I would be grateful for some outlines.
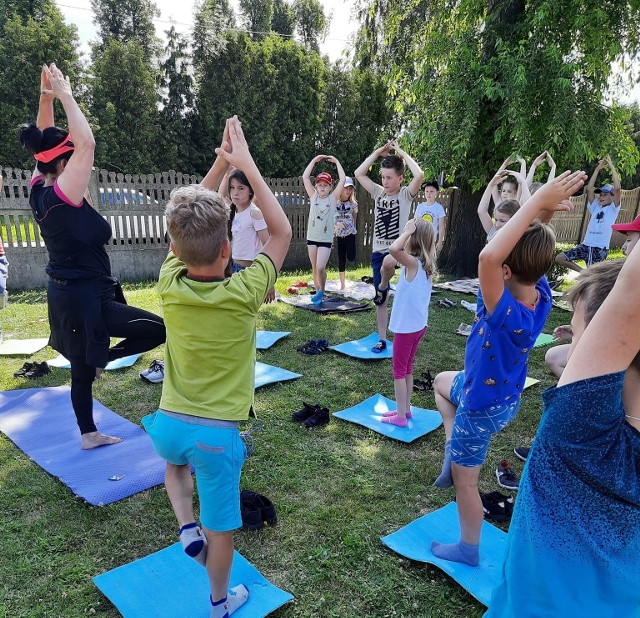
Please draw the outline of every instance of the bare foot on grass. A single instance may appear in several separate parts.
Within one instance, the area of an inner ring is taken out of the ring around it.
[[[96,431],[82,434],[81,439],[81,448],[84,450],[89,450],[103,446],[116,444],[122,442],[122,438],[112,436],[104,435]]]

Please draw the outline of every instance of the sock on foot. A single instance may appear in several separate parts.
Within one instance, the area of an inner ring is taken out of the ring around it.
[[[185,553],[191,557],[203,566],[206,566],[207,548],[207,541],[201,529],[195,521],[182,527],[179,532],[180,539]]]
[[[397,411],[390,411],[383,413],[383,417],[391,417],[397,415]],[[412,414],[411,412],[407,412],[406,417],[408,419],[412,418]]]
[[[435,481],[434,485],[439,488],[448,488],[453,486],[453,482],[451,468],[451,445],[450,440],[445,442],[445,448],[443,464],[441,473]]]
[[[479,544],[467,544],[461,540],[457,543],[453,544],[443,544],[436,541],[432,542],[431,550],[434,555],[445,560],[462,563],[472,566],[477,566],[479,563]]]
[[[383,416],[381,419],[381,423],[392,424],[399,427],[407,427],[408,423],[407,418],[400,417],[397,414],[392,416]]]
[[[210,595],[211,609],[210,614],[210,618],[229,618],[229,614],[227,605],[228,595],[219,600],[214,602]]]
[[[232,614],[248,600],[249,592],[245,585],[241,584],[230,589],[226,597],[216,602],[214,602],[210,596],[211,606],[210,618],[227,618]]]

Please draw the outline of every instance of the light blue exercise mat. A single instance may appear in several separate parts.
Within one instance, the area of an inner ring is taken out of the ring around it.
[[[105,370],[117,370],[130,367],[140,358],[141,354],[134,354],[134,355],[123,357],[109,362],[105,368]],[[52,360],[47,361],[47,364],[51,367],[70,369],[70,363],[64,356],[60,355]]]
[[[349,356],[360,359],[370,359],[375,360],[388,359],[392,358],[393,343],[387,340],[387,349],[379,353],[371,352],[372,348],[379,342],[379,338],[378,334],[374,332],[364,338],[339,344],[334,346],[330,346],[330,349]]]
[[[412,418],[408,420],[408,425],[404,428],[381,422],[381,418],[385,412],[396,409],[395,402],[379,394],[377,394],[355,406],[332,414],[337,418],[361,425],[388,437],[404,442],[409,443],[437,429],[443,423],[440,414],[436,411],[419,408],[411,406]]]
[[[409,559],[433,564],[449,575],[480,602],[488,607],[492,592],[499,580],[502,568],[507,539],[507,534],[486,521],[482,524],[480,544],[480,564],[476,567],[449,561],[434,556],[431,550],[432,541],[447,543],[456,543],[460,537],[460,532],[457,507],[456,503],[452,502],[445,506],[414,521],[392,534],[381,538],[382,542],[394,551]]]
[[[291,380],[302,377],[301,374],[294,373],[282,368],[259,362],[256,362],[255,369],[255,381],[254,388],[259,388],[268,384]]]
[[[93,578],[94,583],[117,608],[124,618],[209,618],[209,583],[205,569],[185,554],[179,542],[160,551]],[[233,614],[234,618],[263,618],[294,598],[292,595],[269,582],[254,566],[238,553],[234,552],[230,583],[230,589],[242,583],[249,589],[248,601]]]
[[[281,339],[286,337],[291,334],[290,332],[280,331],[266,331],[256,330],[256,348],[260,350],[264,350],[269,348]]]
[[[3,341],[0,345],[0,355],[23,355],[30,356],[48,345],[49,338],[36,338],[34,339],[8,339]]]
[[[71,405],[70,390],[67,386],[46,388],[15,390],[0,393],[0,430],[37,464],[70,488],[72,492],[92,504],[100,506],[114,502],[164,482],[165,461],[157,455],[147,434],[138,426],[119,416],[95,400],[93,404],[94,418],[101,433],[122,437],[122,443],[85,451],[80,448],[80,434]]]

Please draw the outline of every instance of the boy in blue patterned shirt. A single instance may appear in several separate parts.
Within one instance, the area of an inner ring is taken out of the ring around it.
[[[574,333],[567,365],[556,388],[545,390],[542,420],[527,461],[510,529],[499,583],[494,590],[486,618],[556,616],[638,617],[640,610],[640,590],[637,584],[640,567],[640,372],[640,289],[637,284],[640,273],[640,249],[634,248],[626,261],[600,262],[582,272],[568,296],[574,309],[572,328]]]
[[[474,566],[479,563],[479,543],[483,509],[477,486],[480,468],[485,459],[491,436],[505,427],[516,415],[526,379],[529,353],[543,328],[551,307],[551,292],[544,276],[554,261],[555,236],[551,228],[536,219],[548,220],[553,212],[570,210],[572,205],[568,198],[584,184],[585,176],[581,171],[571,174],[566,172],[540,190],[528,200],[482,251],[479,258],[480,291],[476,316],[466,347],[464,372],[444,372],[436,376],[434,387],[437,405],[442,416],[446,435],[445,454],[442,472],[436,481],[438,488],[455,485],[461,532],[459,543],[445,545],[434,541],[432,551],[437,557]]]

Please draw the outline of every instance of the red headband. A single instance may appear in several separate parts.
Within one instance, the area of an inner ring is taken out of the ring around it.
[[[65,153],[74,150],[73,144],[69,146],[66,144],[72,140],[69,133],[58,145],[48,150],[35,154],[34,157],[38,162],[48,163]]]

